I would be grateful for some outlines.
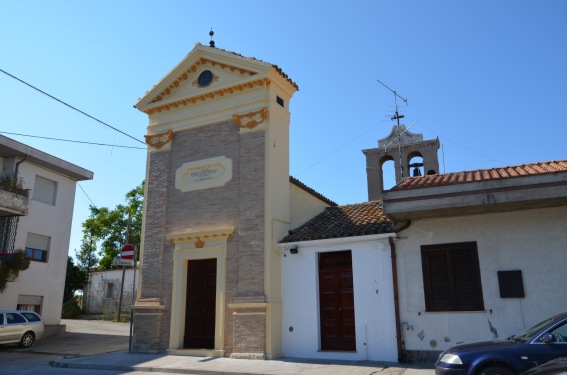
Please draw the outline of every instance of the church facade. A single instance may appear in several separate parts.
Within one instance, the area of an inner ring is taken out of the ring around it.
[[[141,351],[159,351],[208,356],[230,356],[234,358],[276,358],[281,356],[281,292],[280,259],[277,243],[286,234],[293,222],[290,199],[291,194],[301,202],[297,217],[310,218],[330,204],[325,199],[305,192],[297,193],[289,175],[289,101],[298,87],[277,66],[216,48],[198,44],[186,57],[134,105],[149,116],[146,189],[140,284],[134,311],[133,349]]]

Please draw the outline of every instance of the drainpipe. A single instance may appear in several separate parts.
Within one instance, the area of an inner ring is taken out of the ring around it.
[[[406,363],[404,344],[401,329],[401,323],[399,307],[398,286],[396,246],[393,237],[388,237],[389,242],[391,251],[392,272],[393,284],[394,304],[395,310],[396,332],[397,341],[398,357],[398,362],[402,363]],[[411,221],[405,221],[402,225],[398,227],[394,227],[394,232],[396,235],[400,232],[406,229],[411,225]]]
[[[18,175],[19,165],[25,161],[27,159],[28,155],[26,155],[28,154],[24,155],[23,159],[16,163],[15,168],[15,170],[14,175],[17,180]]]

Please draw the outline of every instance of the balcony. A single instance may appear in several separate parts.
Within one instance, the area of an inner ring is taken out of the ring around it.
[[[20,190],[16,193],[4,190],[0,190],[0,217],[13,216],[23,216],[27,215],[28,211],[29,200],[28,196],[30,191],[27,189],[25,190]]]

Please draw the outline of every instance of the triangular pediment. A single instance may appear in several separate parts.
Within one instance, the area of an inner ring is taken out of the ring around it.
[[[222,95],[231,93],[258,84],[265,84],[266,76],[272,65],[252,58],[248,58],[219,49],[198,44],[187,56],[136,103],[135,107],[145,112],[149,111],[153,108],[176,106],[189,101],[196,102],[218,94]]]

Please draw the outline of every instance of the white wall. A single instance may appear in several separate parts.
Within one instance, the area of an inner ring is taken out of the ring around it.
[[[345,239],[314,241],[307,243],[299,243],[299,254],[292,254],[286,249],[282,250],[283,351],[283,356],[288,357],[347,360],[397,361],[397,350],[390,247],[385,235],[354,237]],[[352,258],[355,310],[356,342],[356,352],[320,351],[320,339],[318,277],[318,252],[352,250]]]
[[[118,304],[122,282],[122,269],[115,269],[96,272],[91,273],[89,279],[89,283],[86,287],[84,293],[84,309],[87,314],[98,314],[110,312],[105,310],[115,309],[112,311],[117,311]],[[125,269],[124,276],[123,298],[122,305],[122,311],[129,310],[129,306],[132,305],[132,289],[134,278],[134,269],[130,267]],[[114,283],[114,292],[111,298],[107,298],[107,283]],[[139,279],[139,273],[136,272],[136,279]]]
[[[303,189],[290,182],[289,184],[290,188],[290,204],[291,216],[290,229],[296,229],[325,210],[329,205],[314,196]]]
[[[401,240],[396,240],[401,322],[405,322],[414,329],[403,330],[407,350],[443,350],[458,343],[492,339],[496,337],[491,328],[497,332],[498,338],[504,338],[516,333],[554,314],[567,310],[567,271],[567,207],[536,209],[486,215],[480,215],[428,220],[413,222],[410,228],[400,233]],[[477,241],[478,252],[485,311],[475,312],[426,312],[425,308],[420,245],[449,243]],[[500,298],[497,271],[522,270],[525,298]]]
[[[15,249],[24,249],[28,232],[47,236],[51,238],[47,262],[32,261],[28,269],[20,273],[18,279],[14,282],[9,284],[7,291],[0,297],[0,309],[16,309],[19,295],[43,296],[43,304],[41,314],[46,324],[51,325],[60,324],[63,295],[69,246],[76,185],[76,181],[23,161],[19,168],[19,176],[24,179],[24,189],[34,189],[35,175],[57,181],[57,193],[55,206],[32,200],[33,190],[30,193],[28,216],[20,217],[18,227],[15,244]]]

